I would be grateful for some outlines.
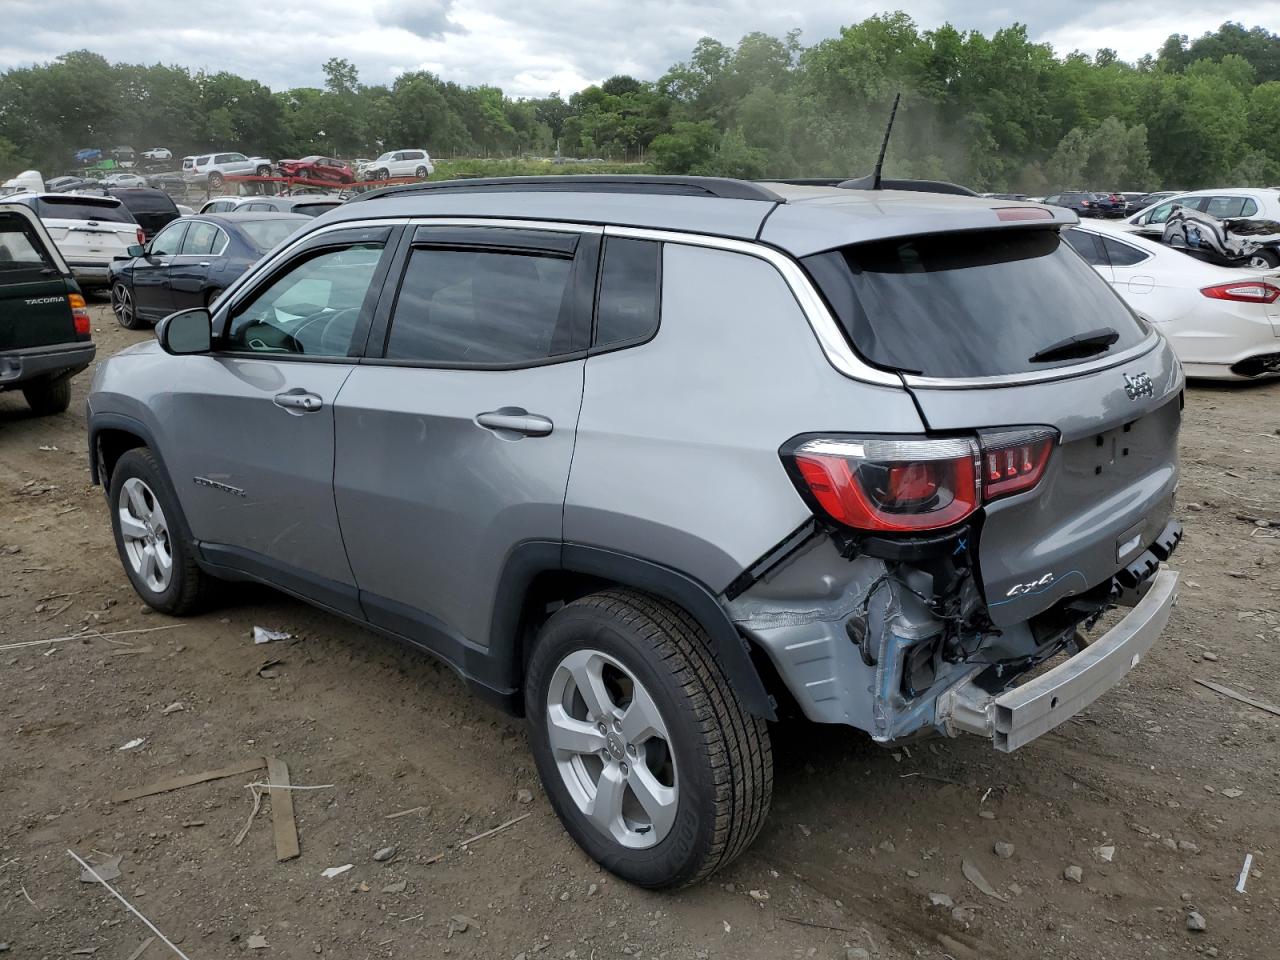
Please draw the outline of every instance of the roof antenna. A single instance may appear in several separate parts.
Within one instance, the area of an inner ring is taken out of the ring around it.
[[[877,161],[874,170],[870,190],[881,190],[882,169],[890,137],[893,127],[901,95],[900,91],[895,97]]]

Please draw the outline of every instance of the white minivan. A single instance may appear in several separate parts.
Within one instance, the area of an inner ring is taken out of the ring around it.
[[[424,180],[434,172],[434,166],[427,151],[422,149],[404,149],[384,153],[366,167],[364,173],[365,179],[388,179],[394,177],[416,177]]]
[[[82,289],[108,286],[108,267],[114,258],[126,256],[129,246],[145,244],[145,234],[127,207],[116,197],[76,194],[34,193],[18,195],[8,199],[30,206],[42,222]]]

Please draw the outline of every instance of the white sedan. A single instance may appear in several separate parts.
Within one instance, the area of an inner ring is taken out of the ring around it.
[[[143,152],[142,156],[147,159],[155,161],[172,160],[172,153],[168,148],[160,147],[155,147]]]
[[[1175,249],[1130,233],[1113,225],[1090,221],[1064,231],[1065,240],[1106,279],[1126,302],[1168,338],[1189,377],[1234,380],[1280,374],[1280,272],[1217,267],[1195,259]]]

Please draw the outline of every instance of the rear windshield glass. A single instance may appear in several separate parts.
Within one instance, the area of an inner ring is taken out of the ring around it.
[[[333,202],[312,202],[314,203],[297,204],[292,208],[292,212],[307,216],[315,217],[327,212],[340,204]]]
[[[244,221],[239,223],[240,227],[259,251],[264,253],[272,249],[300,228],[306,222],[298,220],[265,220],[261,221]]]
[[[1127,307],[1054,230],[1003,230],[897,238],[856,245],[806,258],[804,262],[854,346],[870,362],[883,367],[935,377],[982,377],[1040,371],[1083,361],[1076,359],[1032,363],[1030,357],[1071,337],[1110,328],[1118,338],[1105,352],[1120,352],[1141,342],[1145,329]]]
[[[135,221],[128,209],[118,202],[96,202],[84,197],[67,197],[65,198],[39,198],[36,203],[36,210],[41,219],[65,219],[107,222],[133,223]]]

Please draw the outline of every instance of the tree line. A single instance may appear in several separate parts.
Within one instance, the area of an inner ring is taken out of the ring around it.
[[[67,169],[79,148],[167,145],[176,155],[227,148],[276,158],[321,153],[355,158],[402,146],[422,146],[443,157],[565,156],[643,162],[657,172],[759,177],[854,176],[871,170],[894,94],[903,96],[886,167],[893,176],[950,179],[980,190],[1033,193],[1074,188],[1141,189],[1280,184],[1280,35],[1230,22],[1195,40],[1175,34],[1158,51],[1129,64],[1108,49],[1059,57],[1048,44],[1033,43],[1020,23],[988,35],[947,25],[923,31],[903,12],[868,18],[808,47],[794,30],[782,38],[751,32],[733,46],[705,37],[688,56],[652,82],[619,75],[565,97],[511,98],[494,86],[462,86],[425,71],[405,72],[389,85],[365,84],[347,59],[324,63],[324,87],[273,91],[257,81],[225,72],[192,72],[181,66],[116,64],[88,51],[70,52],[49,63],[0,73],[0,175],[34,165],[50,177]]]

